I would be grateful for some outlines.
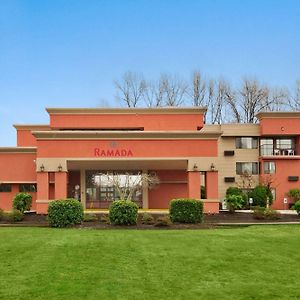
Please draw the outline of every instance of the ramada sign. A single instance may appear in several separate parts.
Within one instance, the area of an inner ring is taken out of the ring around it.
[[[129,157],[134,155],[130,149],[108,149],[94,148],[94,156],[99,157]]]

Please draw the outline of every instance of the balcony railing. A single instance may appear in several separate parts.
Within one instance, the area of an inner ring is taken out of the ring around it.
[[[299,155],[300,151],[299,152],[298,148],[283,148],[285,147],[279,148],[274,148],[269,146],[271,145],[261,145],[260,148],[260,155],[263,156],[292,156]]]

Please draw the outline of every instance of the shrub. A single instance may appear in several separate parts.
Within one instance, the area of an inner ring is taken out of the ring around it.
[[[243,190],[237,187],[229,187],[226,191],[226,199],[229,196],[233,195],[237,195],[242,196],[243,200],[244,200],[243,207],[246,206],[248,197],[248,195],[243,192]]]
[[[154,219],[152,215],[148,213],[143,213],[141,220],[141,222],[142,224],[151,225],[155,223]]]
[[[269,189],[265,186],[261,185],[257,185],[249,194],[249,198],[250,196],[253,200],[253,205],[256,206],[266,207],[267,205],[267,199],[269,199],[269,204],[271,205],[273,200],[273,196],[270,189]]]
[[[84,222],[93,222],[98,220],[97,215],[93,214],[84,214],[83,221]]]
[[[110,224],[110,220],[108,215],[107,214],[103,214],[100,218],[100,222],[103,223]]]
[[[227,196],[225,200],[227,205],[227,207],[230,212],[234,212],[235,210],[240,209],[242,208],[244,204],[244,200],[242,196],[240,195],[236,195],[232,194],[232,195]]]
[[[182,198],[184,199],[173,199],[170,203],[170,218],[172,222],[187,223],[199,223],[202,221],[203,215],[203,204],[201,201],[192,199],[186,199]]]
[[[240,188],[236,187],[230,187],[228,188],[227,188],[226,192],[226,196],[235,195],[243,195],[243,191]]]
[[[296,202],[300,200],[300,189],[291,189],[290,191],[289,189],[288,196],[295,202]]]
[[[292,208],[297,211],[298,215],[300,215],[300,200],[298,200],[293,206]]]
[[[171,222],[169,216],[165,215],[165,216],[158,217],[156,221],[154,226],[157,227],[163,227],[170,226],[171,224]]]
[[[32,197],[30,194],[26,193],[18,193],[13,200],[13,208],[18,210],[22,212],[30,210],[32,202]]]
[[[265,219],[269,220],[273,220],[280,219],[280,213],[275,210],[274,210],[270,208],[266,208],[257,206],[253,208],[253,217],[254,219],[265,220]]]
[[[24,219],[24,215],[20,210],[14,209],[12,211],[5,214],[5,219],[10,222],[18,222],[23,220]]]
[[[137,222],[138,212],[138,208],[137,204],[129,200],[117,200],[112,202],[109,209],[109,218],[111,223],[115,225],[135,225]]]
[[[4,210],[0,208],[0,221],[3,220],[4,216]]]
[[[59,228],[65,227],[76,224],[80,224],[83,220],[84,215],[83,210],[82,204],[77,200],[73,199],[64,199],[62,200],[57,200],[53,201],[49,204],[48,211],[48,218],[50,226],[55,227],[61,227]]]

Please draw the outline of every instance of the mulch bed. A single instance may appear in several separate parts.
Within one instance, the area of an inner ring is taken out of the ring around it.
[[[242,223],[247,225],[247,223],[251,224],[256,223],[263,223],[267,224],[277,222],[275,223],[294,222],[300,222],[300,218],[298,215],[284,214],[280,214],[280,219],[274,220],[260,220],[254,219],[252,213],[238,213],[220,212],[219,214],[205,215],[203,223],[199,224],[171,224],[167,226],[159,226],[142,224],[140,215],[138,219],[138,224],[134,226],[117,226],[109,224],[105,222],[101,222],[100,220],[88,222],[84,222],[80,225],[77,225],[76,228],[80,228],[113,229],[123,228],[130,229],[162,229],[160,228],[169,229],[209,229],[217,227],[220,224],[235,224]],[[48,227],[47,216],[43,215],[38,215],[34,213],[25,213],[23,221],[14,223],[7,223],[7,221],[0,221],[0,226],[25,226]],[[159,215],[156,214],[152,216],[156,219],[164,215]],[[96,216],[101,216],[101,214]]]

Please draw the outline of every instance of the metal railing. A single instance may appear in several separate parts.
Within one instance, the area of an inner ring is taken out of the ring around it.
[[[273,148],[273,146],[271,145],[261,145],[260,148],[260,155],[263,156],[293,156],[298,155],[299,152],[297,148],[296,147],[292,148],[289,148],[290,145],[287,145],[287,147],[284,147],[284,145],[281,145],[281,148]]]

